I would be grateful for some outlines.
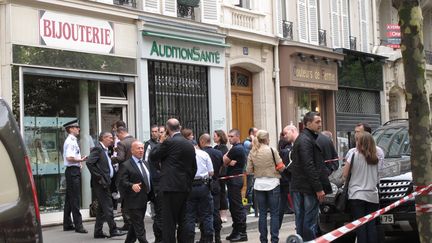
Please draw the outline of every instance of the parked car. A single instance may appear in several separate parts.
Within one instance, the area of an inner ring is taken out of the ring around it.
[[[408,131],[408,121],[404,119],[390,121],[381,126],[373,132],[373,136],[378,146],[382,148],[385,154],[385,158],[383,164],[379,168],[379,183],[378,187],[380,208],[383,208],[413,192],[413,188],[410,157],[410,145]],[[381,238],[388,235],[410,231],[417,231],[415,204],[413,199],[380,216],[378,220],[378,227]],[[329,232],[353,220],[349,214],[343,212],[339,212],[334,206],[336,193],[338,189],[333,183],[333,194],[327,195],[324,201],[320,206],[320,229],[324,232]],[[344,241],[351,241],[353,235],[345,237]]]
[[[43,242],[42,235],[40,217],[37,195],[32,173],[31,167],[24,143],[20,131],[9,107],[4,100],[0,97],[0,194],[0,242]]]

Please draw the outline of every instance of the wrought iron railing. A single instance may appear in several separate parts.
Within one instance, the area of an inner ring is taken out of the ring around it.
[[[195,20],[195,14],[194,7],[192,6],[185,5],[181,4],[177,4],[177,16],[183,18],[194,20]]]
[[[293,22],[284,20],[283,23],[283,36],[285,39],[292,40],[293,38]]]
[[[318,30],[319,44],[321,46],[327,46],[326,31],[327,30],[321,29]]]
[[[432,65],[432,51],[427,51],[426,49],[425,53],[425,57],[426,63]]]
[[[119,5],[131,7],[136,8],[137,6],[137,0],[114,0],[114,4]]]
[[[350,48],[351,50],[355,50],[357,49],[356,46],[357,48],[356,41],[356,37],[352,36],[349,36]]]

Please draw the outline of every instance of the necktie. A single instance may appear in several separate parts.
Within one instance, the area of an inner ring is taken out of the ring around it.
[[[108,154],[108,150],[105,150],[105,154],[107,158],[108,162],[108,166],[110,171],[109,173],[111,179],[112,178],[114,174],[114,170],[112,164],[112,162]]]
[[[139,160],[138,163],[140,167],[142,173],[142,177],[143,176],[146,187],[146,192],[148,193],[150,190],[149,180],[145,169],[144,170],[143,161],[141,160]]]

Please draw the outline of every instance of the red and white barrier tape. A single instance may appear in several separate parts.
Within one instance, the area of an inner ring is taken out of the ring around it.
[[[416,211],[420,213],[427,213],[432,212],[432,204],[416,204]]]
[[[307,243],[328,243],[338,238],[347,233],[352,231],[362,225],[371,221],[381,215],[415,197],[416,196],[426,194],[430,194],[432,189],[432,184],[424,187],[418,187],[418,190],[393,203],[386,207],[378,210],[374,212],[356,220],[326,234],[312,241],[308,241]],[[423,205],[419,205],[420,208],[426,212],[432,212],[432,207],[431,209],[428,203],[426,208],[421,206]],[[416,205],[416,211],[418,208]]]
[[[254,175],[252,174],[243,173],[241,174],[234,175],[228,176],[220,177],[217,179],[221,180],[224,180],[233,178],[240,177],[248,175]]]
[[[341,157],[339,158],[332,159],[326,160],[324,160],[324,163],[328,163],[336,161],[342,160],[345,158]]]

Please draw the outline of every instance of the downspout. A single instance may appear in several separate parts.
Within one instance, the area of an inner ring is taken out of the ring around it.
[[[379,36],[377,34],[377,28],[378,30],[377,23],[377,17],[378,19],[377,12],[377,7],[374,0],[371,1],[372,5],[372,17],[373,25],[372,23],[373,31],[373,47],[371,52],[373,53],[377,53],[379,45],[378,40],[377,42]]]
[[[281,113],[280,92],[280,77],[279,72],[280,74],[279,63],[279,54],[278,45],[274,46],[274,67],[275,87],[275,93],[276,121],[276,129],[277,135],[276,133],[276,138],[279,139],[279,135],[282,129],[281,124]]]

